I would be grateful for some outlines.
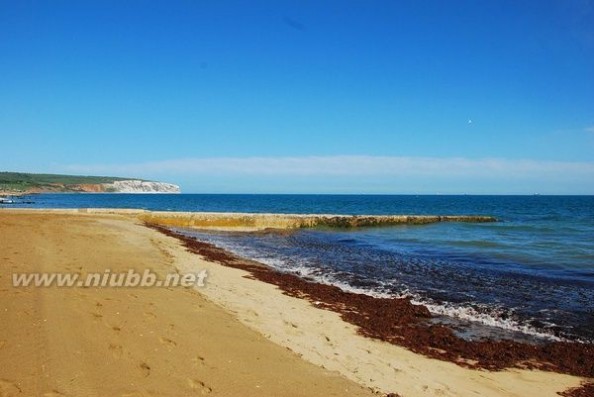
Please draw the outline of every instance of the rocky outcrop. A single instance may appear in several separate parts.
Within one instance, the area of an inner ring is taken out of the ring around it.
[[[105,191],[105,190],[102,184],[78,184],[80,185],[76,185],[80,188],[81,191],[86,192],[100,193]]]
[[[180,187],[176,185],[168,183],[137,180],[121,180],[106,184],[102,184],[103,190],[104,192],[119,193],[180,193]]]

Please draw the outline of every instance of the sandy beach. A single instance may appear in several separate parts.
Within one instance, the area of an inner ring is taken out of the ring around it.
[[[535,370],[509,369],[498,371],[472,369],[412,352],[402,347],[360,335],[355,325],[345,322],[338,313],[320,308],[308,301],[284,294],[278,287],[255,279],[245,270],[224,266],[188,251],[180,240],[145,226],[137,212],[104,213],[61,211],[1,210],[0,215],[0,324],[0,396],[181,396],[202,395],[225,396],[278,396],[385,395],[392,393],[402,396],[555,396],[560,392],[577,387],[587,379],[577,376]],[[160,276],[205,270],[209,273],[204,287],[105,288],[12,287],[12,274],[38,272],[73,273],[141,271],[148,268]]]

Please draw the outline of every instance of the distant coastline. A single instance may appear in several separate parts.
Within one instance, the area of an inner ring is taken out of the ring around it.
[[[13,172],[0,172],[0,196],[18,196],[26,194],[45,193],[181,193],[180,187],[174,184],[131,178],[96,176],[85,176],[50,174],[40,174]]]

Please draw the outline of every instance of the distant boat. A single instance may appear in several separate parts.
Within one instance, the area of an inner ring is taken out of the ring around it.
[[[14,202],[14,201],[8,198],[0,197],[0,204],[13,204]]]

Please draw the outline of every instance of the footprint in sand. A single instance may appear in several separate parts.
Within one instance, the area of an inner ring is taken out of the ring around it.
[[[151,367],[146,363],[142,362],[144,363],[139,364],[141,365],[139,366],[145,378],[149,376],[151,371]]]
[[[205,384],[205,383],[199,380],[195,379],[188,379],[188,384],[191,389],[196,391],[199,392],[204,395],[209,394],[213,391],[213,389]]]
[[[156,319],[157,317],[154,313],[150,312],[145,312],[144,315],[145,317],[153,319]]]
[[[111,353],[114,358],[118,359],[122,357],[123,353],[123,349],[121,345],[114,344],[110,344],[108,349]]]
[[[297,324],[294,323],[289,321],[283,320],[284,326],[288,328],[286,331],[287,333],[291,335],[295,335],[300,336],[298,335],[303,335],[303,331],[300,330]]]
[[[7,380],[1,379],[0,380],[0,397],[14,397],[18,396],[22,394],[22,390],[14,383]]]
[[[249,309],[245,312],[249,315],[255,317],[259,317],[259,313],[253,310]]]
[[[96,312],[94,312],[90,314],[97,320],[103,318],[103,315]]]
[[[43,397],[66,397],[66,394],[60,392],[56,390],[52,390],[51,392],[45,393],[44,392]]]
[[[335,346],[335,345],[328,336],[324,335],[324,338],[327,343],[331,346]]]
[[[6,341],[4,340],[0,340],[0,350],[6,345]]]
[[[154,395],[152,394],[147,392],[143,392],[135,391],[135,392],[123,394],[119,397],[151,397]]]
[[[191,360],[194,366],[196,367],[200,367],[205,365],[205,358],[199,355],[197,355]]]
[[[161,337],[160,340],[161,343],[166,345],[170,347],[176,347],[177,345],[177,344],[174,340],[168,339],[170,338]]]

